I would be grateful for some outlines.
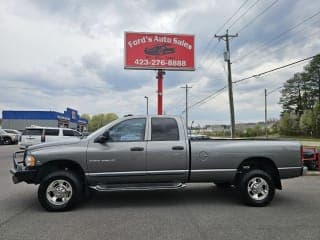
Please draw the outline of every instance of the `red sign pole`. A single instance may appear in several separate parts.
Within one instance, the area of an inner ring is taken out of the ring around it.
[[[162,70],[158,70],[157,74],[158,84],[158,92],[157,90],[158,96],[158,115],[162,115],[163,113],[163,75],[166,73]]]

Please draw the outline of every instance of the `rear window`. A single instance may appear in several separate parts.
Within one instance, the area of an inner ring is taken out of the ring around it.
[[[74,131],[72,130],[63,130],[63,136],[74,136]]]
[[[177,123],[175,119],[169,118],[152,118],[151,123],[152,133],[151,140],[154,141],[172,141],[179,140],[179,132]]]
[[[23,135],[33,135],[38,136],[42,135],[42,133],[43,129],[26,129],[23,131]]]
[[[58,136],[59,134],[59,129],[45,129],[45,135],[50,136]]]

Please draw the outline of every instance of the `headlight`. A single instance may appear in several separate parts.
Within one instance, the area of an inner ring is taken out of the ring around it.
[[[25,158],[25,165],[29,167],[32,167],[36,165],[36,160],[34,156],[33,155],[29,155],[29,153]]]

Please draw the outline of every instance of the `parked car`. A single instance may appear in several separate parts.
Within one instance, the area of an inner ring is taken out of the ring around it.
[[[0,129],[0,143],[3,144],[8,145],[13,144],[17,144],[18,142],[18,138],[19,138],[17,134],[13,133],[9,133],[2,129]]]
[[[71,138],[79,138],[82,136],[81,133],[75,130],[67,128],[42,127],[37,126],[33,126],[25,129],[22,134],[21,138],[19,142],[19,147],[22,149],[29,147],[29,146],[45,142],[54,142],[67,140]]]
[[[3,129],[4,131],[8,133],[15,134],[17,135],[18,141],[19,141],[22,134],[22,132],[14,129]]]
[[[152,55],[163,55],[168,54],[175,53],[175,48],[171,48],[169,47],[165,44],[163,45],[158,45],[154,46],[151,48],[145,48],[144,50],[145,54]]]
[[[14,184],[23,181],[34,184],[40,184],[38,190],[38,200],[43,207],[50,211],[61,211],[69,209],[84,198],[89,188],[98,191],[148,190],[171,189],[183,188],[189,182],[212,182],[219,186],[235,186],[240,192],[245,203],[249,205],[260,207],[267,205],[272,201],[276,189],[282,189],[281,179],[297,177],[303,175],[302,156],[302,148],[300,143],[296,141],[226,139],[200,140],[192,141],[188,138],[184,123],[181,118],[172,116],[132,116],[118,119],[92,133],[86,138],[69,141],[41,144],[29,147],[26,151],[16,152],[13,159],[14,166],[11,170]],[[24,156],[19,160],[18,155]]]

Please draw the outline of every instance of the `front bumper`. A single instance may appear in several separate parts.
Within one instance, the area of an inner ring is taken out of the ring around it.
[[[10,172],[12,175],[12,179],[14,184],[16,184],[23,181],[27,183],[35,183],[35,181],[38,171],[37,169],[32,169],[25,167],[23,161],[21,161],[17,160],[17,155],[24,153],[24,151],[20,151],[13,154],[13,163],[14,167],[10,170]]]

